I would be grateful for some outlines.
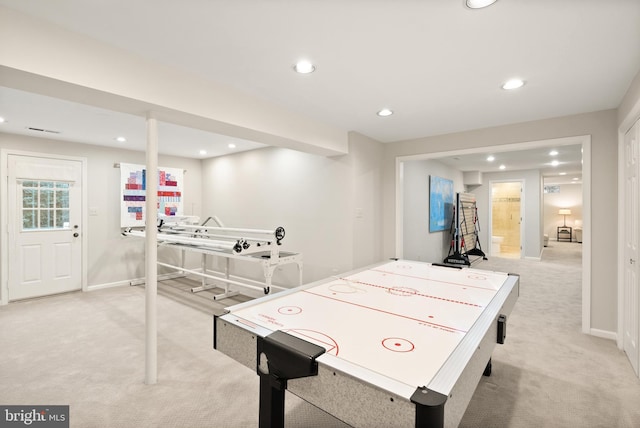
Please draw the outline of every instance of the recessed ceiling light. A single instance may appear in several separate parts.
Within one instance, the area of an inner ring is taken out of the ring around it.
[[[486,160],[489,162],[493,162],[495,159],[496,158],[492,155],[489,155]]]
[[[377,115],[382,117],[386,117],[392,115],[394,112],[391,110],[387,108],[383,108],[383,109],[377,112]]]
[[[228,146],[228,148],[232,149],[236,148],[236,145],[233,143],[229,143]]]
[[[478,9],[483,8],[489,6],[497,1],[498,0],[466,0],[466,6],[470,8],[471,9]]]
[[[506,90],[510,90],[517,89],[523,86],[525,82],[524,81],[520,79],[515,78],[509,80],[503,84],[502,88]]]
[[[560,171],[559,175],[563,176],[568,174],[565,172],[561,172]]]
[[[553,165],[554,167],[559,165],[559,161],[555,160],[554,159],[551,163],[552,167]]]
[[[302,60],[298,62],[293,67],[295,71],[301,74],[307,74],[311,73],[315,70],[315,66],[310,62],[306,60]]]
[[[0,117],[0,123],[5,123],[6,121],[7,120],[3,117]]]
[[[201,155],[206,155],[207,153],[207,151],[205,150],[200,150],[199,153]]]
[[[557,150],[553,150],[549,152],[549,155],[552,156],[556,156],[558,155],[558,151]]]
[[[127,141],[125,137],[119,136],[120,137],[116,137],[115,140],[119,142],[123,143]]]
[[[506,169],[506,166],[503,164],[499,166],[499,169],[502,170]]]
[[[577,181],[580,179],[577,177],[572,178],[573,181]]]

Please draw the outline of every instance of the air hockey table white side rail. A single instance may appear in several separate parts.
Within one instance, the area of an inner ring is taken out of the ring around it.
[[[454,427],[458,425],[485,370],[490,367],[491,354],[498,340],[498,319],[511,313],[519,294],[519,276],[508,275],[504,283],[469,331],[427,385],[408,386],[384,375],[326,353],[316,357],[318,374],[298,379],[289,379],[286,383],[287,390],[352,426],[358,427],[389,426],[439,426]],[[271,335],[275,330],[255,325],[250,326],[234,317],[234,311],[329,282],[329,278],[300,287],[227,308],[228,313],[214,318],[214,347],[249,368],[258,371],[257,340]],[[423,418],[419,421],[417,413],[416,395],[424,395],[441,413],[440,417],[425,423]],[[384,265],[384,263],[350,272],[346,276]],[[271,423],[263,423],[261,419],[261,426],[271,426]]]

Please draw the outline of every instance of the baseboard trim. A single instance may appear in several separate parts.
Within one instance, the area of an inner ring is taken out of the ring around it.
[[[107,283],[92,285],[87,286],[87,291],[94,291],[98,290],[118,287],[131,285],[131,280],[126,280],[122,281],[119,281],[115,282]]]
[[[591,328],[590,331],[590,335],[597,337],[613,340],[613,341],[617,341],[617,336],[616,332],[597,329]]]

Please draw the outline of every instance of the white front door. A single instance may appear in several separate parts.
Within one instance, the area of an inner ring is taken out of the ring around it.
[[[10,301],[59,293],[81,289],[82,283],[82,161],[10,154],[8,158],[8,197],[7,214],[9,234],[8,247],[8,297]]]
[[[639,148],[640,120],[625,134],[624,141],[625,158],[624,175],[624,240],[624,257],[623,262],[624,266],[623,327],[623,347],[634,369],[635,373],[639,374],[640,356],[639,350],[640,328],[640,320],[638,315],[640,310],[639,280],[640,264],[639,256],[640,222],[639,218],[640,214],[639,206],[640,192],[638,181],[640,170]]]

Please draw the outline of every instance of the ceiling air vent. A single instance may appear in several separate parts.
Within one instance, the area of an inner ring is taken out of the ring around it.
[[[41,128],[31,127],[27,127],[26,129],[33,131],[51,133],[55,134],[59,134],[62,132],[58,131]]]

